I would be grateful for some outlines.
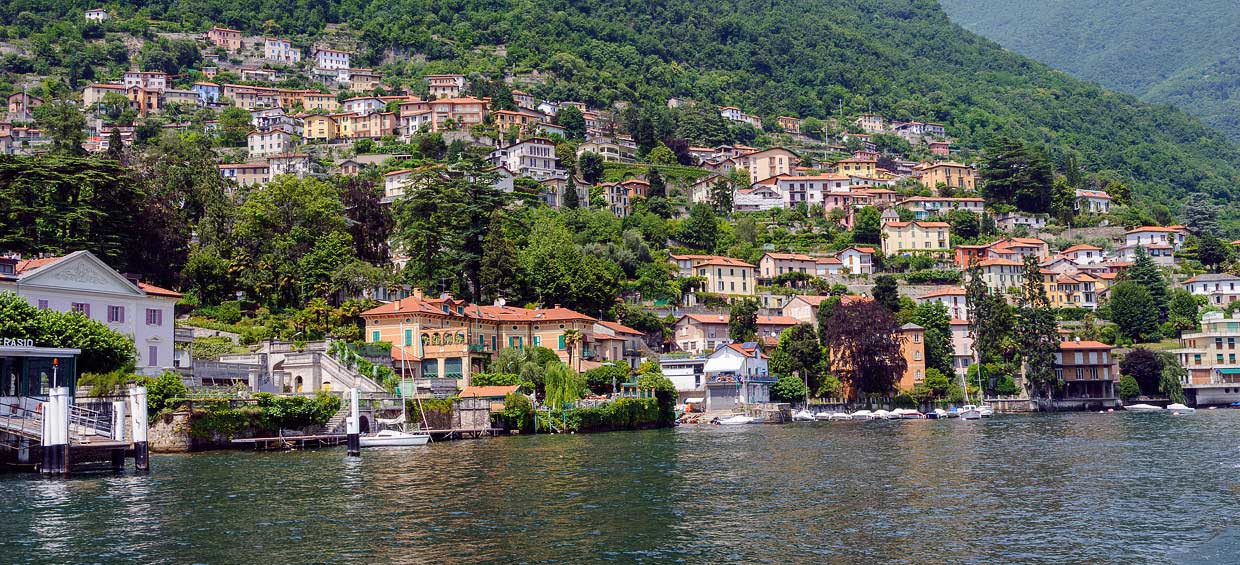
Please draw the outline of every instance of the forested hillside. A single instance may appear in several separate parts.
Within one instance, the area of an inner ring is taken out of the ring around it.
[[[1086,79],[1133,94],[1151,102],[1173,104],[1201,118],[1207,124],[1226,132],[1233,140],[1240,139],[1240,29],[1240,5],[1231,0],[1197,0],[1188,5],[1168,0],[1104,0],[1092,2],[1065,0],[941,0],[942,5],[952,19],[964,27],[1000,42],[1006,47]]]
[[[742,106],[764,115],[785,114],[823,118],[873,109],[894,118],[942,121],[965,149],[982,147],[1006,131],[1043,145],[1060,162],[1068,152],[1079,152],[1086,168],[1132,178],[1137,194],[1174,202],[1190,191],[1204,191],[1221,200],[1239,196],[1240,152],[1223,137],[1182,112],[1140,103],[1135,97],[1110,92],[1005,50],[953,24],[935,0],[770,0],[766,1],[522,0],[301,0],[291,10],[287,1],[165,0],[157,2],[118,1],[121,16],[142,15],[163,31],[203,31],[213,24],[229,25],[255,34],[276,33],[305,39],[332,23],[357,31],[362,63],[382,68],[386,76],[412,83],[426,70],[492,74],[540,72],[551,80],[530,87],[536,95],[553,99],[576,99],[595,104],[622,101],[659,105],[671,96]],[[0,8],[8,37],[44,33],[44,64],[71,66],[75,52],[56,48],[58,23],[95,3],[58,0],[15,0]]]

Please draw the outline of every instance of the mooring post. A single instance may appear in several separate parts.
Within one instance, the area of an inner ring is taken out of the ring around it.
[[[112,401],[112,440],[119,442],[124,442],[126,435],[125,431],[126,421],[126,414],[127,400],[121,399]],[[124,469],[125,449],[113,449],[111,456],[111,462],[114,471],[121,471]]]
[[[132,431],[134,449],[135,469],[141,472],[149,471],[148,430],[147,395],[146,387],[136,386],[129,390],[129,395],[131,407]]]
[[[67,387],[54,387],[49,390],[48,400],[44,405],[42,443],[43,458],[41,469],[42,473],[48,475],[64,475],[68,473],[69,463],[68,455],[69,451],[68,438],[70,408],[68,402],[69,391]]]
[[[360,425],[358,388],[349,388],[349,399],[351,412],[347,422],[347,456],[360,456]]]

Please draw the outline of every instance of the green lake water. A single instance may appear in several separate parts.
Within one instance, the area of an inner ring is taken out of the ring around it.
[[[500,438],[440,443],[414,450],[368,450],[360,460],[346,458],[343,449],[273,453],[227,452],[154,456],[151,475],[87,474],[51,481],[28,475],[0,475],[0,562],[251,563],[647,562],[992,563],[1159,563],[1203,553],[1202,544],[1214,543],[1215,563],[1240,562],[1240,544],[1228,545],[1229,529],[1240,519],[1240,411],[1218,410],[1182,417],[1153,414],[1081,414],[1002,416],[983,421],[901,421],[693,427],[628,433]]]

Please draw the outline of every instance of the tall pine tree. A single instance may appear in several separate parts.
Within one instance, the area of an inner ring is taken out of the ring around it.
[[[1027,256],[1024,265],[1024,279],[1018,300],[1017,323],[1021,330],[1015,334],[1023,359],[1024,375],[1027,388],[1033,397],[1039,399],[1051,399],[1063,385],[1055,371],[1055,353],[1059,347],[1058,329],[1054,311],[1050,305],[1036,257]]]
[[[1148,290],[1158,311],[1160,321],[1166,321],[1170,295],[1167,281],[1162,272],[1142,247],[1138,246],[1133,264],[1126,272],[1124,278],[1139,284]]]

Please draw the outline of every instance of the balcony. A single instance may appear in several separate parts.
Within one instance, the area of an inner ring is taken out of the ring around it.
[[[486,344],[474,343],[470,344],[468,349],[470,353],[479,354],[488,354],[492,353],[491,347]]]
[[[629,348],[624,348],[622,353],[624,357],[641,357],[642,355],[641,351],[637,349]]]

